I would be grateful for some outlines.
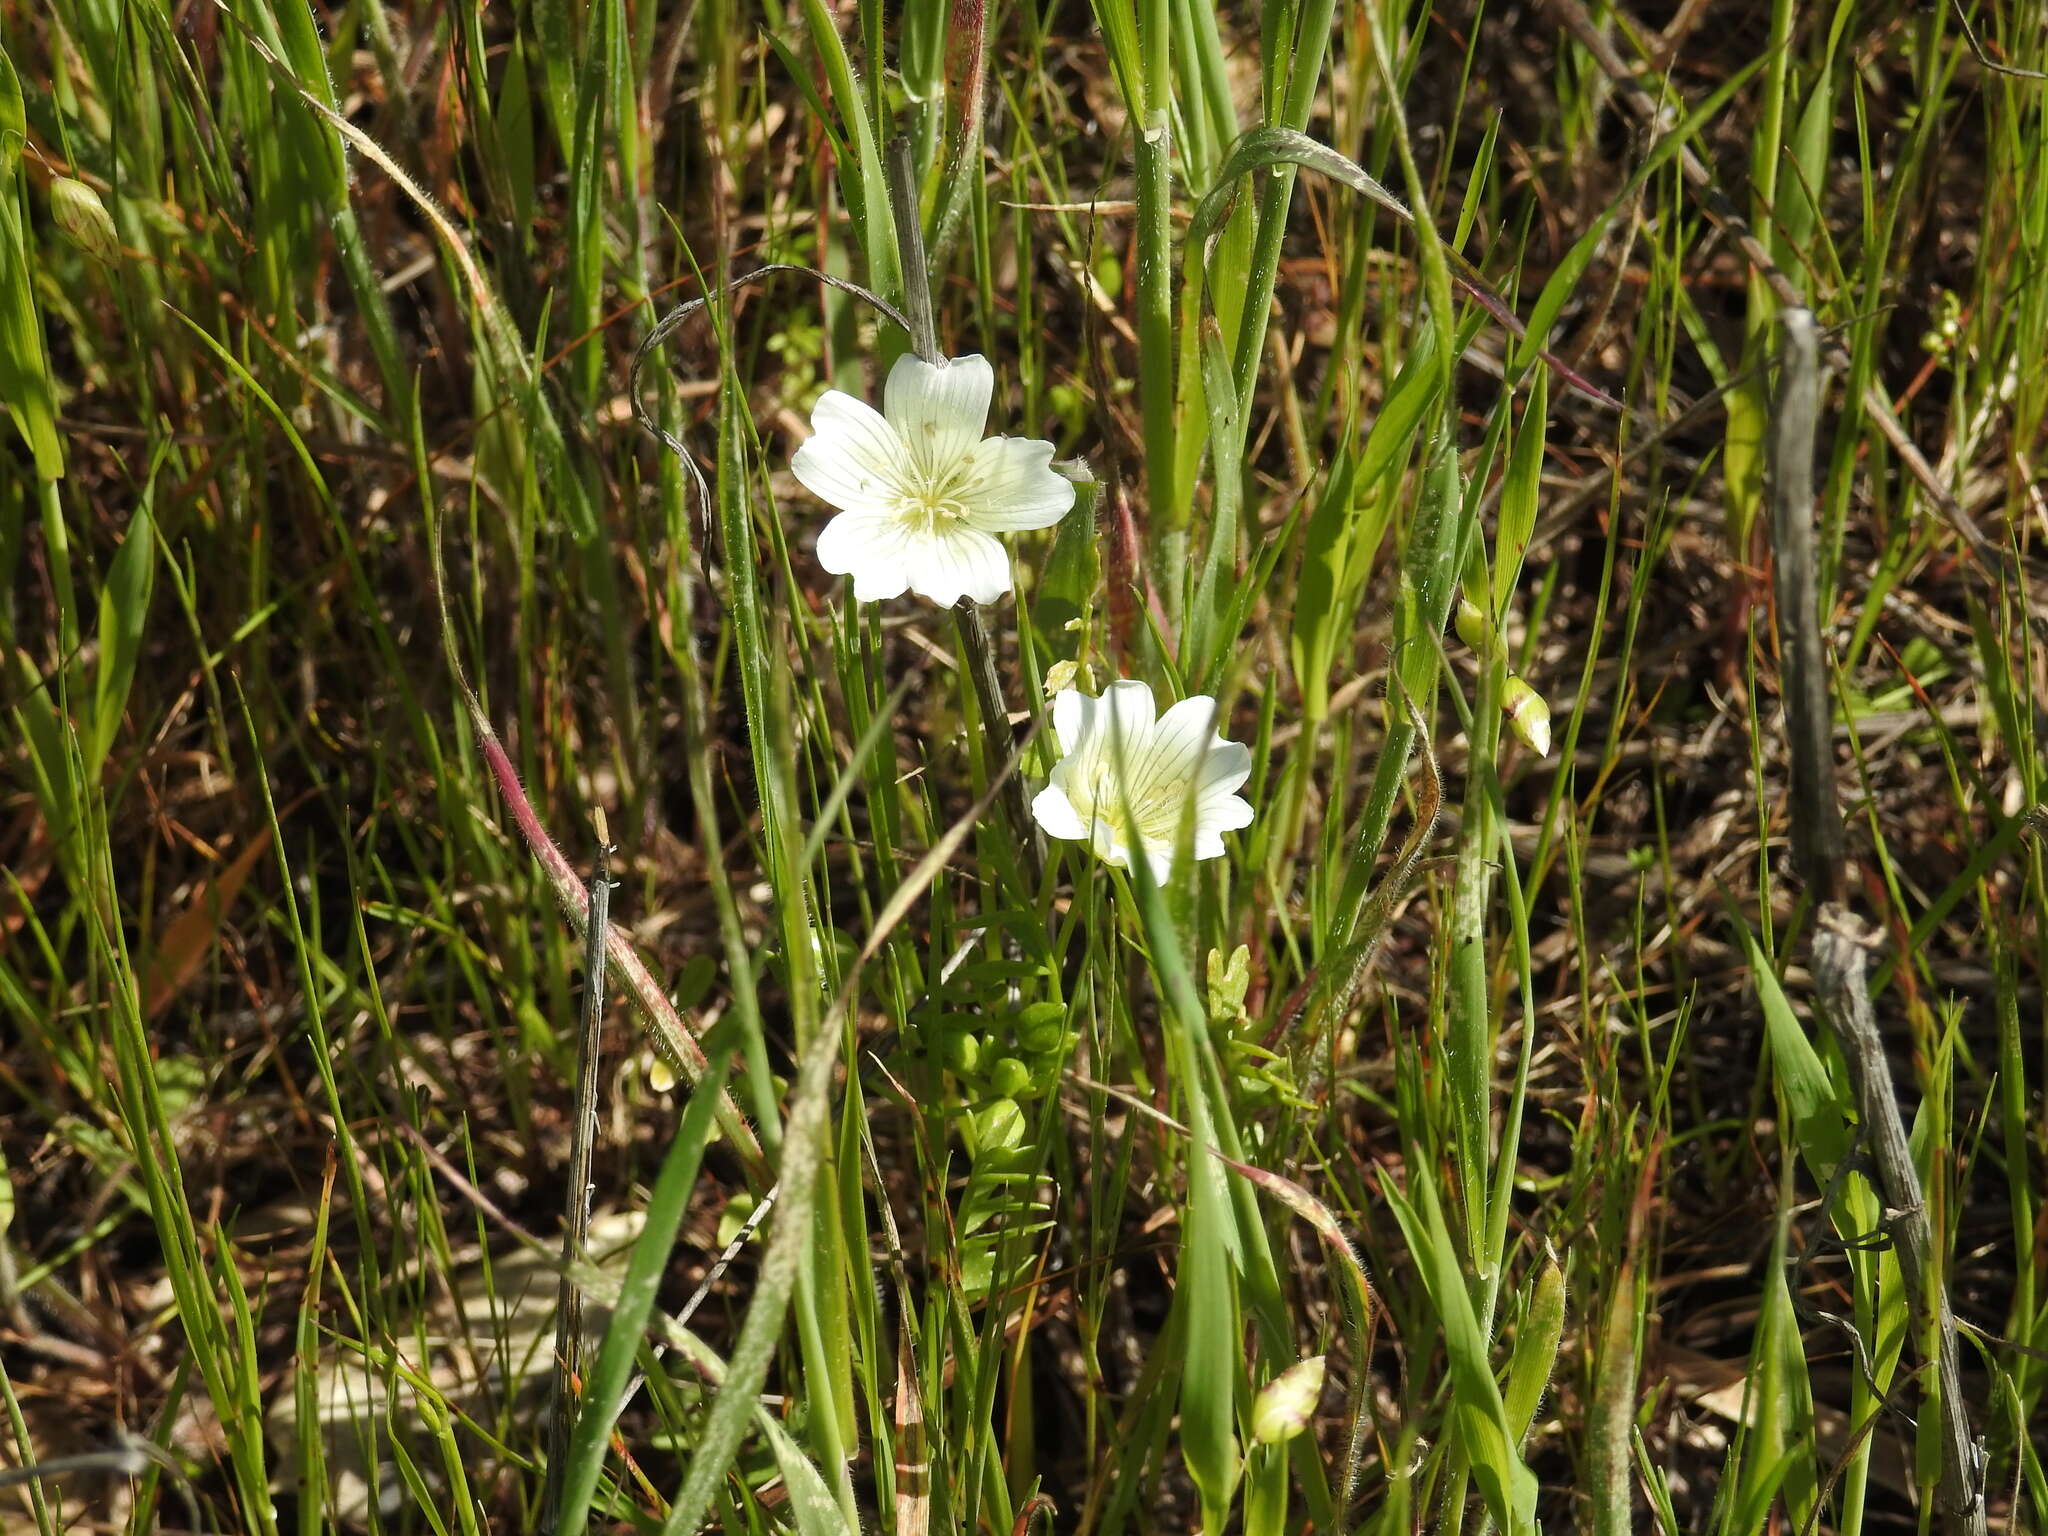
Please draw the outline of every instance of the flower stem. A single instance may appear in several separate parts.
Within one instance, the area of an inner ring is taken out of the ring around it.
[[[994,649],[981,609],[969,598],[962,598],[954,610],[963,658],[982,718],[985,768],[991,779],[1003,770],[1014,744],[995,660]],[[1031,814],[1026,781],[1021,774],[1012,774],[1005,783],[1000,800],[1017,846],[1022,869],[1035,890],[1043,869],[1042,850]]]
[[[543,1529],[557,1530],[573,1423],[581,1411],[577,1401],[583,1374],[583,1296],[572,1274],[573,1266],[585,1260],[591,1217],[591,1166],[597,1123],[596,1106],[600,1040],[604,1018],[609,937],[610,847],[601,810],[597,812],[599,847],[595,870],[588,886],[589,904],[585,935],[583,1003],[578,1047],[569,1172],[558,1288],[554,1374],[549,1416],[549,1443],[543,1501]]]
[[[904,308],[914,352],[922,361],[936,366],[943,360],[938,344],[910,139],[898,134],[888,145],[886,166],[904,284]]]

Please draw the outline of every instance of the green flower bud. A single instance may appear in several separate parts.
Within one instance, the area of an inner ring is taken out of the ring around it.
[[[1454,622],[1456,632],[1464,643],[1474,651],[1484,655],[1489,649],[1491,626],[1487,616],[1480,607],[1468,598],[1461,596],[1457,603]]]
[[[1320,1354],[1301,1361],[1275,1378],[1258,1392],[1252,1411],[1252,1432],[1255,1440],[1264,1444],[1277,1444],[1301,1434],[1309,1425],[1325,1380],[1326,1358]]]
[[[412,1395],[411,1402],[422,1429],[428,1436],[438,1436],[444,1432],[448,1423],[448,1416],[441,1407],[438,1392],[422,1391]]]
[[[51,214],[58,228],[78,247],[97,260],[111,264],[119,259],[121,252],[120,240],[113,219],[95,191],[85,183],[69,177],[59,177],[52,181],[50,192]]]
[[[1516,736],[1540,756],[1549,756],[1551,744],[1551,717],[1548,703],[1520,676],[1509,676],[1502,695],[1503,709]]]

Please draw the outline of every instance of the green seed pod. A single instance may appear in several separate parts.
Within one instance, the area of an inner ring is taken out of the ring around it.
[[[113,219],[95,191],[85,183],[69,177],[57,177],[50,186],[50,202],[52,217],[58,228],[79,248],[102,263],[113,264],[121,257],[121,244]]]
[[[1252,1431],[1254,1439],[1263,1444],[1277,1444],[1301,1434],[1309,1425],[1324,1384],[1326,1367],[1326,1357],[1319,1355],[1301,1361],[1275,1378],[1258,1392],[1252,1411]]]
[[[1030,1086],[1032,1074],[1026,1064],[1015,1057],[1007,1056],[996,1059],[989,1072],[989,1083],[994,1092],[1006,1098],[1011,1098],[1021,1094]]]
[[[1018,1043],[1028,1052],[1039,1053],[1057,1050],[1065,1036],[1065,1008],[1061,1004],[1048,1001],[1028,1005],[1017,1015],[1014,1027]]]
[[[1052,1060],[1061,1057],[1065,1053],[1072,1036],[1062,1025],[1056,1023],[1035,1028],[1028,1034],[1019,1034],[1019,1050],[1028,1057]]]
[[[963,1029],[946,1032],[942,1049],[943,1058],[947,1067],[957,1075],[964,1077],[973,1076],[979,1064],[983,1048],[979,1037]]]

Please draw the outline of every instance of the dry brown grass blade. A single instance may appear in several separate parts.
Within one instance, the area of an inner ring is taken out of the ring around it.
[[[141,984],[144,1016],[153,1019],[161,1015],[200,968],[217,943],[223,922],[256,862],[270,845],[271,830],[265,825],[238,856],[217,875],[197,888],[183,911],[165,927],[144,968]]]
[[[897,1349],[897,1377],[893,1413],[897,1434],[895,1536],[928,1536],[930,1509],[930,1456],[908,1323],[899,1319]]]

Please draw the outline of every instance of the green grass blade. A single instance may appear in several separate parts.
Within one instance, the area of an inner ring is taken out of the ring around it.
[[[713,1043],[707,1051],[708,1069],[695,1087],[664,1155],[660,1172],[647,1200],[645,1225],[636,1240],[598,1354],[586,1380],[569,1446],[558,1531],[584,1531],[612,1429],[625,1405],[624,1396],[662,1279],[669,1268],[680,1226],[697,1181],[705,1148],[713,1131],[730,1057]]]

